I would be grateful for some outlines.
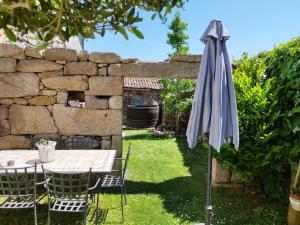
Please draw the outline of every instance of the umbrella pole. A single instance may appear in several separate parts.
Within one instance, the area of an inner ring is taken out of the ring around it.
[[[208,163],[207,180],[207,199],[205,209],[205,225],[211,225],[211,218],[213,213],[212,209],[211,200],[211,182],[212,164],[212,148],[209,144],[208,153]]]

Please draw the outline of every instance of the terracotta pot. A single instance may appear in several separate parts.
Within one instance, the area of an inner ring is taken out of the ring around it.
[[[290,199],[289,197],[291,205],[294,210],[299,211],[300,211],[300,195],[299,195],[292,193],[291,192]]]

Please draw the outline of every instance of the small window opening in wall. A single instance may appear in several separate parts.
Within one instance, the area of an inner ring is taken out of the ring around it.
[[[85,106],[85,97],[84,92],[78,91],[71,91],[69,92],[68,93],[68,106],[75,107],[84,108]]]

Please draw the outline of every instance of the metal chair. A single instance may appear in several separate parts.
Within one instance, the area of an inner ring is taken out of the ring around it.
[[[0,201],[0,209],[17,209],[17,218],[19,224],[19,218],[18,209],[27,209],[32,208],[34,211],[34,224],[37,225],[36,194],[36,186],[38,185],[36,181],[36,162],[34,166],[33,165],[22,167],[16,168],[11,168],[7,167],[0,170],[0,197],[5,200]]]
[[[94,136],[89,137],[81,136],[74,136],[72,137],[68,137],[65,141],[66,149],[73,150],[74,150],[87,149],[85,150],[93,149],[97,148],[99,144],[97,140]]]
[[[121,174],[120,176],[110,175],[105,175],[101,184],[101,187],[104,188],[121,188],[121,204],[122,218],[122,222],[124,222],[124,203],[122,202],[125,200],[125,205],[127,204],[126,195],[126,185],[125,180],[127,171],[128,163],[131,153],[132,149],[131,144],[129,144],[127,153],[126,158],[117,158],[114,160],[122,160],[123,163],[124,160],[124,168],[122,163],[122,169],[120,170],[112,170],[112,172],[121,172]],[[124,196],[124,200],[123,199],[123,194]]]
[[[66,149],[71,150],[91,150],[96,148],[100,146],[99,141],[96,136],[71,136],[73,137],[68,137],[65,141],[65,145]],[[89,194],[89,198],[94,202],[96,201],[95,195],[96,191],[95,193],[90,192]],[[90,178],[93,180],[95,180],[100,179],[98,175],[93,174],[94,176]],[[97,196],[97,207],[99,203],[99,196]]]
[[[100,179],[98,179],[94,187],[89,188],[91,173],[91,168],[88,172],[76,173],[57,173],[43,168],[43,171],[45,178],[46,185],[48,197],[48,225],[50,225],[51,219],[51,212],[58,212],[83,213],[83,223],[86,225],[87,211],[89,201],[88,200],[88,192],[96,188],[100,182]]]

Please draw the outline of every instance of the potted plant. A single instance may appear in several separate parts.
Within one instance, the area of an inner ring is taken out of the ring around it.
[[[55,141],[51,141],[43,138],[39,140],[36,145],[38,147],[40,160],[42,162],[49,162],[54,160],[55,156],[55,149],[56,143]]]
[[[290,195],[290,203],[293,209],[297,211],[300,211],[300,185],[299,181],[300,173],[300,160],[299,162],[298,169],[296,174],[295,181],[293,186],[292,191]]]

